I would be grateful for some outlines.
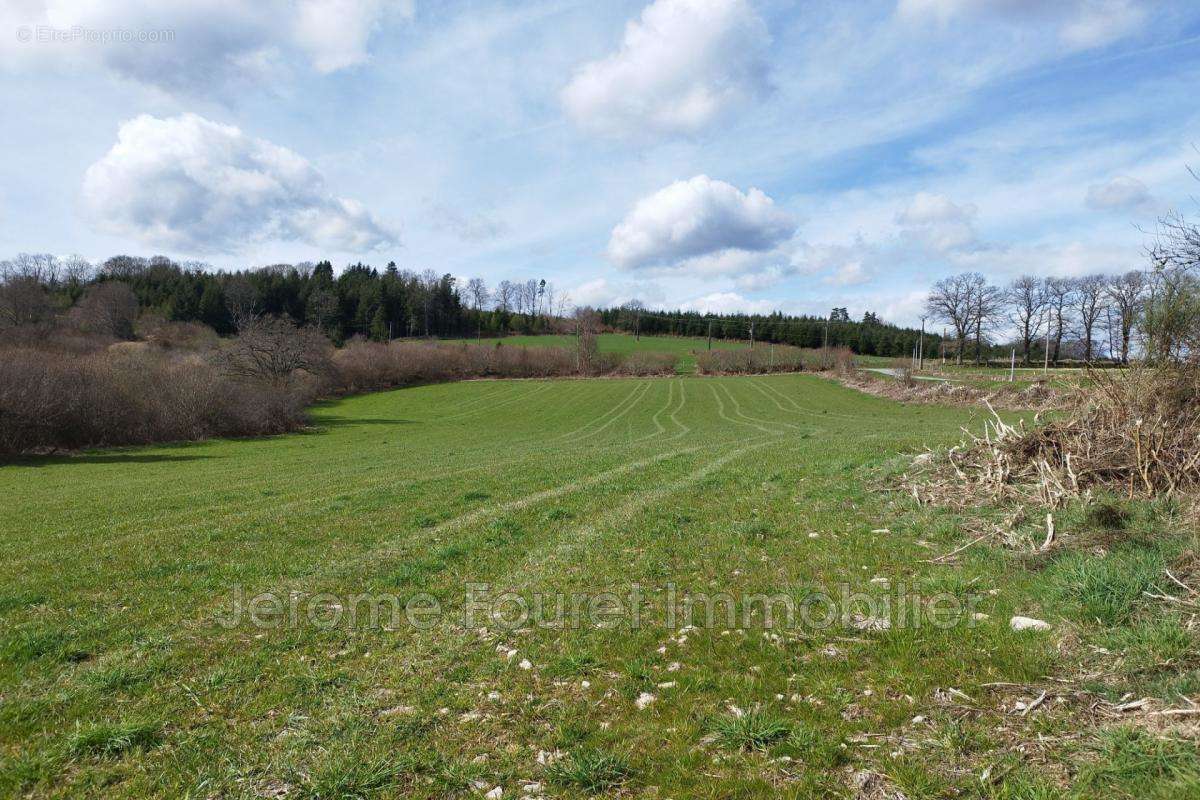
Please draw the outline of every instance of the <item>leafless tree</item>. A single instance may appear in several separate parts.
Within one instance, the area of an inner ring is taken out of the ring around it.
[[[539,296],[538,292],[539,286],[537,280],[529,279],[522,285],[521,289],[523,297],[523,301],[526,312],[531,317],[537,315],[537,307]]]
[[[132,339],[139,308],[137,297],[131,288],[125,283],[111,280],[90,286],[74,310],[81,325],[87,330],[121,339]]]
[[[926,302],[927,310],[931,316],[947,323],[953,327],[957,343],[957,363],[962,363],[967,337],[975,317],[974,286],[979,282],[984,282],[983,276],[976,273],[965,273],[936,281]]]
[[[225,371],[232,376],[263,381],[277,386],[287,384],[298,371],[316,375],[324,371],[328,363],[328,340],[314,328],[298,328],[290,319],[278,317],[258,317],[250,322],[239,334],[224,353],[223,364]]]
[[[0,280],[0,329],[40,323],[51,318],[54,313],[54,307],[46,287],[34,278],[22,275],[17,275]]]
[[[124,255],[118,255],[107,259],[99,270],[105,276],[117,280],[128,280],[143,274],[148,268],[148,262],[143,258]]]
[[[467,293],[475,311],[480,313],[489,300],[489,292],[486,283],[479,277],[469,279],[466,286]]]
[[[585,373],[591,371],[598,361],[598,337],[601,320],[599,314],[593,309],[589,307],[580,307],[575,310],[574,316],[576,340],[577,364],[580,371]]]
[[[80,286],[91,280],[94,275],[95,269],[93,265],[83,257],[79,255],[71,255],[61,260],[61,277],[64,283],[75,286]]]
[[[1084,360],[1088,362],[1092,361],[1094,350],[1094,333],[1105,308],[1107,279],[1101,275],[1089,275],[1073,280],[1072,295],[1074,310],[1084,346]]]
[[[240,331],[252,325],[257,316],[260,299],[258,291],[244,275],[237,275],[226,282],[223,288],[225,304],[236,330]]]
[[[496,303],[496,308],[504,313],[508,313],[512,308],[514,303],[519,302],[519,294],[516,285],[510,281],[506,280],[502,280],[498,285],[494,298]]]
[[[1128,363],[1132,333],[1135,321],[1141,312],[1147,287],[1147,276],[1143,271],[1132,270],[1121,275],[1110,278],[1106,287],[1106,293],[1117,316],[1116,325],[1120,335],[1120,361],[1123,365]]]
[[[50,254],[41,254],[19,253],[11,259],[0,262],[0,283],[21,278],[29,279],[45,286],[53,288],[58,284],[61,276],[61,267],[57,258]]]
[[[1073,282],[1067,279],[1059,278],[1046,278],[1045,283],[1046,305],[1052,341],[1050,358],[1057,365],[1061,351],[1062,342],[1068,325],[1074,290]]]
[[[977,364],[983,360],[984,330],[992,325],[1000,315],[1003,309],[1003,291],[997,287],[989,285],[982,275],[975,274],[973,278],[971,287],[972,299],[972,312],[975,335],[975,360]]]
[[[1020,331],[1023,363],[1029,366],[1033,341],[1039,334],[1046,301],[1044,287],[1041,280],[1033,276],[1025,275],[1014,280],[1006,290],[1005,298],[1009,311],[1009,320]]]

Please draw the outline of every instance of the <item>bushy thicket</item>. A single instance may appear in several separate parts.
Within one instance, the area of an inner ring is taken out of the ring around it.
[[[235,379],[225,374],[214,359],[193,353],[183,353],[137,343],[123,343],[83,352],[25,346],[7,347],[0,351],[0,454],[201,439],[216,436],[249,436],[279,433],[295,429],[304,423],[304,408],[314,395],[311,382],[298,380],[283,386]]]
[[[715,350],[702,352],[697,357],[699,372],[707,374],[759,374],[785,372],[836,370],[844,372],[853,366],[853,353],[847,347],[815,349],[780,346],[761,345],[757,347],[733,350]]]
[[[332,372],[328,377],[330,391],[342,394],[364,392],[416,384],[442,382],[475,378],[541,378],[589,375],[646,375],[669,374],[675,372],[676,358],[670,354],[638,353],[622,358],[615,354],[593,354],[586,358],[568,348],[530,347],[412,342],[381,343],[356,340],[335,351],[332,356]]]
[[[66,326],[8,331],[0,353],[0,455],[235,436],[256,436],[292,431],[306,424],[305,407],[318,397],[366,392],[419,384],[478,378],[542,378],[587,375],[649,375],[674,373],[676,358],[668,354],[582,354],[570,349],[411,342],[378,343],[358,339],[337,350],[312,329],[301,329],[285,319],[263,318],[248,324],[239,336],[221,340],[201,326],[144,319],[138,326],[147,340],[131,342],[87,335]]]

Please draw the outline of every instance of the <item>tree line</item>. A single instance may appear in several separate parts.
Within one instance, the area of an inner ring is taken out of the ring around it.
[[[238,331],[240,320],[252,316],[286,317],[300,326],[317,329],[338,344],[355,337],[379,341],[405,337],[456,337],[549,332],[564,313],[567,297],[546,280],[503,281],[492,291],[478,278],[460,284],[452,275],[399,269],[393,261],[381,270],[358,262],[336,274],[331,262],[280,264],[238,271],[214,271],[201,263],[177,262],[162,256],[147,258],[120,255],[95,265],[80,257],[59,258],[48,254],[21,254],[0,262],[0,327],[42,323],[66,312],[97,324],[92,306],[105,310],[134,303],[135,309],[160,315],[168,321],[203,323],[224,336]],[[118,338],[129,338],[133,329],[105,324],[98,328]]]
[[[452,275],[399,269],[393,261],[382,270],[357,262],[336,274],[331,262],[281,264],[239,271],[214,271],[200,263],[177,262],[162,256],[147,258],[120,255],[95,265],[79,257],[60,258],[46,254],[21,254],[0,262],[0,327],[33,324],[49,320],[67,310],[88,328],[119,338],[131,338],[138,311],[156,314],[169,321],[203,323],[223,335],[234,334],[249,317],[286,317],[302,327],[316,329],[339,345],[355,336],[380,342],[404,337],[455,338],[548,333],[573,329],[566,319],[572,307],[569,296],[544,279],[504,280],[490,288],[480,277],[458,282]],[[845,308],[836,308],[826,317],[784,315],[706,314],[689,311],[651,311],[636,302],[599,311],[602,327],[636,334],[689,336],[777,343],[807,348],[847,347],[863,355],[904,356],[912,353],[920,332],[886,323],[871,311],[853,321]],[[940,337],[926,337],[926,348],[936,345]]]
[[[603,309],[599,312],[604,325],[615,330],[638,334],[682,336],[781,344],[810,349],[847,347],[857,354],[893,357],[911,357],[921,335],[920,329],[902,327],[885,322],[877,314],[867,311],[860,320],[852,320],[845,307],[834,308],[827,317],[788,315],[778,312],[770,314],[707,314],[691,311],[650,311],[637,301],[615,308]],[[941,336],[925,332],[926,350],[940,346]]]

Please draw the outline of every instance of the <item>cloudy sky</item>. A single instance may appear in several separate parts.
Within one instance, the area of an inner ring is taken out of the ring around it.
[[[581,303],[608,304],[637,298],[653,306],[825,313],[833,304],[911,323],[932,279],[971,268],[1002,281],[1022,272],[1065,275],[1138,266],[1147,230],[1166,209],[1194,210],[1198,188],[1185,167],[1200,164],[1200,6],[1190,0],[604,0],[0,0],[0,89],[5,115],[0,140],[0,253],[163,254],[229,268],[299,260],[363,261],[498,280],[544,276]]]

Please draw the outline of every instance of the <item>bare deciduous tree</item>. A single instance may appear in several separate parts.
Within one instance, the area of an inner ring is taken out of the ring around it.
[[[1069,315],[1074,289],[1073,284],[1070,280],[1059,278],[1047,278],[1045,282],[1046,306],[1049,328],[1052,341],[1050,359],[1057,365],[1060,356],[1062,343],[1069,320]]]
[[[1097,324],[1104,312],[1105,306],[1107,281],[1103,275],[1090,275],[1073,280],[1072,298],[1077,321],[1084,345],[1084,360],[1089,362],[1093,359],[1094,343],[1094,335]]]
[[[1132,270],[1121,275],[1110,278],[1106,287],[1106,293],[1117,316],[1116,324],[1120,334],[1120,363],[1128,364],[1132,333],[1135,322],[1141,311],[1147,286],[1147,280],[1144,271]]]
[[[926,302],[927,309],[932,317],[946,322],[954,328],[957,345],[957,363],[961,364],[968,334],[974,318],[974,294],[972,288],[977,279],[982,280],[982,276],[975,273],[964,273],[936,281]]]
[[[516,285],[510,281],[506,280],[502,280],[498,285],[495,295],[496,308],[503,313],[507,313],[511,311],[514,304],[519,302],[519,295]]]
[[[989,285],[984,277],[976,273],[972,275],[970,286],[972,298],[972,314],[975,333],[975,360],[977,364],[983,360],[984,329],[996,321],[1003,308],[1003,292],[997,287]]]
[[[239,334],[224,354],[224,368],[229,375],[263,381],[277,386],[288,383],[298,371],[317,375],[326,368],[328,361],[328,340],[313,328],[298,328],[290,319],[277,317],[259,317],[250,322]]]
[[[54,307],[45,286],[32,277],[16,276],[0,281],[0,328],[14,327],[39,323],[48,319],[53,315]]]
[[[225,304],[236,330],[242,330],[250,326],[257,317],[257,311],[259,303],[259,293],[245,276],[238,275],[228,281],[223,288]]]
[[[134,329],[139,309],[137,297],[127,284],[117,281],[105,281],[89,288],[75,308],[75,312],[81,325],[87,330],[125,340],[134,338]]]
[[[1034,276],[1025,275],[1014,280],[1007,289],[1005,296],[1009,310],[1009,319],[1018,330],[1021,338],[1023,363],[1029,366],[1033,340],[1038,336],[1046,303],[1044,288],[1042,282]]]

